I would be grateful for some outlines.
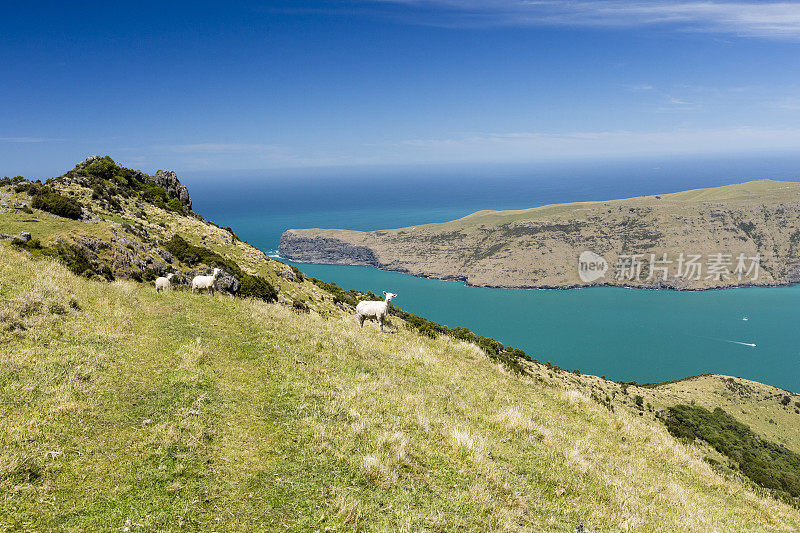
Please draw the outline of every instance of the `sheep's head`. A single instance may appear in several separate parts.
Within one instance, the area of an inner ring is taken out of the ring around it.
[[[166,276],[167,280],[171,280],[175,275],[174,273],[168,273]]]
[[[392,298],[397,296],[397,294],[392,293],[384,291],[383,290],[383,295],[384,293],[386,299],[384,300],[388,303],[389,302],[391,302]]]
[[[215,278],[217,278],[220,273],[220,269],[218,268],[214,268],[212,276]]]

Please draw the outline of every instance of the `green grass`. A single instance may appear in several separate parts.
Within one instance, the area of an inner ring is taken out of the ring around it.
[[[703,459],[703,450],[676,442],[659,423],[620,408],[612,412],[562,382],[512,376],[470,344],[443,337],[432,339],[412,333],[396,317],[393,331],[381,335],[375,327],[359,328],[351,313],[298,314],[279,304],[177,291],[157,296],[152,287],[128,282],[93,282],[75,276],[47,259],[35,261],[7,246],[0,246],[0,324],[4,329],[0,343],[0,529],[48,531],[128,530],[473,531],[502,530],[567,531],[582,518],[590,529],[652,531],[788,531],[800,529],[800,512],[755,492],[737,480],[719,476]]]

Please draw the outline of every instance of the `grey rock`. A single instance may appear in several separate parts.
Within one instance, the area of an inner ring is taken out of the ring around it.
[[[233,295],[237,294],[239,290],[240,286],[240,282],[232,275],[224,271],[221,271],[215,283],[217,290]]]
[[[292,260],[316,263],[335,264],[361,265],[379,267],[379,263],[373,251],[369,247],[347,243],[335,238],[321,237],[306,237],[288,230],[281,237],[279,248],[279,256]]]
[[[26,243],[30,241],[32,237],[30,233],[22,231],[18,236],[18,237],[22,242],[26,242]]]
[[[277,274],[281,277],[291,282],[295,282],[297,278],[296,277],[293,271],[289,270],[282,270]]]
[[[192,203],[187,187],[179,181],[174,171],[167,171],[159,170],[152,176],[147,176],[147,180],[165,189],[170,196],[177,197],[186,208],[191,209]]]

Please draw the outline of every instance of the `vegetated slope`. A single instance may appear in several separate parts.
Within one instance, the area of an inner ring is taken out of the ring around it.
[[[404,228],[364,232],[335,229],[291,229],[283,234],[279,251],[287,259],[340,264],[364,264],[433,278],[462,280],[478,286],[562,288],[598,284],[685,289],[701,289],[746,284],[784,284],[800,280],[800,183],[761,180],[721,187],[611,201],[561,204],[516,211],[481,211],[455,221]],[[706,265],[709,253],[731,255],[727,268],[733,275],[739,254],[749,257],[762,256],[759,277],[730,275],[719,279],[704,269],[700,277],[678,276],[677,263],[680,254],[701,254]],[[586,284],[578,276],[578,257],[585,250],[602,255],[610,267],[605,276]],[[637,255],[641,265],[640,276],[628,271],[616,280],[615,267],[621,257]],[[659,269],[648,279],[651,255],[671,261],[666,281]]]
[[[352,314],[297,313],[278,303],[174,291],[158,296],[151,287],[129,281],[97,282],[77,276],[47,258],[37,260],[9,246],[0,246],[2,340],[0,349],[0,528],[39,530],[357,530],[570,530],[582,519],[591,530],[684,531],[790,531],[800,528],[800,511],[755,491],[734,475],[723,476],[703,460],[704,449],[679,443],[656,421],[620,405],[612,410],[577,390],[589,378],[545,369],[526,378],[506,372],[469,343],[417,335],[393,317],[395,331],[382,335],[373,327],[358,328]]]
[[[643,396],[645,404],[650,404],[654,411],[661,411],[678,404],[691,404],[706,408],[711,411],[720,408],[748,426],[764,438],[800,453],[800,395],[757,382],[737,377],[707,374],[659,384],[648,385],[644,387],[629,387],[630,397]]]
[[[119,166],[108,157],[91,156],[68,172],[43,184],[27,181],[20,177],[0,184],[0,233],[9,239],[22,234],[28,242],[17,238],[17,244],[37,255],[49,255],[60,258],[77,274],[109,280],[120,278],[146,282],[169,272],[177,274],[174,283],[185,286],[194,275],[210,273],[215,266],[223,270],[217,287],[230,294],[276,299],[284,303],[301,307],[316,306],[322,310],[332,306],[322,303],[320,295],[325,293],[289,266],[271,259],[261,251],[239,240],[229,228],[223,229],[192,212],[189,193],[172,172],[159,171],[153,176]],[[68,213],[62,212],[61,205],[72,206]],[[50,198],[50,204],[41,204],[42,197]],[[76,205],[79,215],[73,217]]]
[[[565,530],[581,520],[604,530],[794,529],[798,516],[738,473],[748,469],[699,440],[687,448],[663,432],[661,420],[672,405],[697,401],[710,408],[721,406],[765,438],[794,447],[799,433],[791,409],[797,397],[773,387],[721,376],[706,376],[650,387],[620,383],[536,363],[524,353],[462,328],[447,328],[396,309],[392,334],[380,335],[373,328],[357,329],[352,307],[358,300],[375,297],[303,276],[192,212],[188,192],[171,172],[148,175],[118,166],[109,158],[92,157],[45,185],[18,178],[0,181],[0,233],[12,246],[0,246],[0,447],[0,489],[5,495],[0,524],[7,529],[279,529],[484,529]],[[221,291],[254,299],[189,295],[183,284],[192,274],[222,267]],[[148,280],[167,271],[178,272],[176,290],[159,297]],[[734,403],[722,405],[731,386],[741,392]]]

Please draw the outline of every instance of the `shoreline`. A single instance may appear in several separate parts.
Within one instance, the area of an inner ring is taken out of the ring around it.
[[[416,278],[455,282],[461,283],[468,287],[494,289],[517,290],[561,291],[600,288],[620,288],[633,290],[654,291],[699,292],[754,288],[777,288],[794,286],[799,282],[768,283],[746,283],[727,286],[702,287],[646,286],[627,285],[611,283],[578,284],[525,286],[479,285],[470,283],[465,277],[456,276],[448,277],[438,277],[426,274],[415,274],[405,270],[386,268],[381,266],[349,263],[332,263],[298,260],[282,256],[278,253],[269,256],[282,261],[290,261],[294,263],[330,266],[352,266],[372,268],[386,272],[393,272],[408,275]]]

